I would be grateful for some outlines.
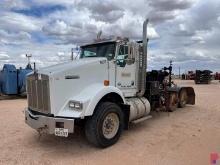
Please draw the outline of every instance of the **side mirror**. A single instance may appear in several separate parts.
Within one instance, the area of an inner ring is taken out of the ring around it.
[[[113,59],[113,53],[112,55],[111,53],[107,55],[107,58],[109,61]]]

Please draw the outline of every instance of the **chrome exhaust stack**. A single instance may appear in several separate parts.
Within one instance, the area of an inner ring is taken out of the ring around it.
[[[149,20],[150,19],[146,19],[143,24],[143,51],[142,56],[140,53],[140,60],[139,58],[140,65],[138,66],[140,66],[139,70],[140,68],[139,83],[140,81],[139,86],[140,91],[137,95],[140,97],[142,97],[144,95],[146,88],[146,77],[147,61],[147,47],[148,43],[147,32],[147,27]]]

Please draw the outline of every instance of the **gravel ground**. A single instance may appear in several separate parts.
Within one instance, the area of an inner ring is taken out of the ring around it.
[[[214,81],[209,85],[194,85],[194,81],[178,81],[178,84],[193,86],[196,92],[196,106],[188,106],[184,109],[180,109],[172,113],[162,113],[154,114],[152,119],[136,125],[132,125],[131,130],[124,131],[118,143],[108,148],[104,149],[95,148],[86,141],[83,131],[79,130],[68,138],[56,137],[52,135],[45,135],[39,139],[38,133],[34,130],[28,127],[24,122],[24,117],[23,110],[26,105],[26,99],[0,101],[0,123],[1,127],[0,140],[0,164],[28,164],[92,164],[96,165],[111,164],[128,164],[171,165],[205,165],[209,164],[210,152],[220,152],[220,82]]]

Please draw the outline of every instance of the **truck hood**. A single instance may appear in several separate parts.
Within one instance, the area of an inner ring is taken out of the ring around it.
[[[94,58],[94,57],[92,58],[85,58],[76,60],[63,63],[47,67],[43,68],[40,68],[37,72],[41,74],[50,75],[48,76],[53,75],[55,75],[60,73],[64,73],[66,71],[70,70],[74,70],[74,68],[80,68],[80,67],[94,63],[96,63],[103,60],[105,60],[107,59],[102,57],[98,58]]]
[[[45,75],[49,76],[49,87],[51,111],[52,114],[57,115],[62,112],[67,110],[64,107],[68,106],[69,100],[76,97],[80,95],[81,92],[85,89],[94,84],[100,84],[104,86],[103,82],[105,81],[103,80],[108,80],[108,66],[107,59],[105,58],[83,58],[85,59],[81,59],[60,64],[40,69],[39,68],[38,74]]]

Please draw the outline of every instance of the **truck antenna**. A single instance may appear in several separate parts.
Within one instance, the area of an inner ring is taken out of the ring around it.
[[[77,54],[75,58],[75,59],[79,58],[80,54],[80,47],[79,46],[75,46],[77,47],[75,48],[77,52]]]
[[[101,40],[102,30],[100,30],[97,34],[97,40]]]
[[[32,63],[30,61],[30,60],[32,56],[32,54],[26,54],[26,58],[28,59],[28,64]]]
[[[71,48],[71,61],[75,60],[74,59],[74,56],[73,58],[74,54],[74,48]]]
[[[32,69],[31,64],[31,60],[30,60],[32,56],[32,54],[26,54],[26,58],[28,59],[28,63],[26,67],[26,69]]]

